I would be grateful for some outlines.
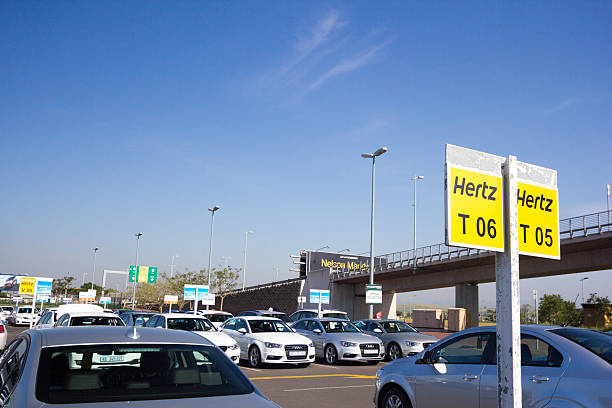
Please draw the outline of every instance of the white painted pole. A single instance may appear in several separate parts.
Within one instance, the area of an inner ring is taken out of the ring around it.
[[[374,248],[374,222],[375,194],[375,155],[372,159],[372,176],[371,199],[371,225],[370,248],[370,264],[369,283],[374,285],[374,256],[373,252]],[[369,319],[373,319],[373,304],[369,304],[368,308],[369,310]]]
[[[35,308],[37,293],[37,279],[35,279],[35,286],[33,294],[32,308],[31,313],[30,323],[29,328],[32,329],[35,312]]]
[[[517,176],[517,160],[515,156],[508,156],[503,169],[504,187],[504,228],[505,232],[504,253],[495,253],[496,293],[496,309],[497,323],[496,327],[497,369],[497,381],[498,408],[522,408],[520,338],[520,299],[519,276],[518,229]]]

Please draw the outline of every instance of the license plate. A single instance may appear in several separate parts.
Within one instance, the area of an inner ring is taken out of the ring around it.
[[[120,355],[112,355],[110,356],[100,356],[100,362],[103,363],[119,362],[123,362],[124,360],[124,356]]]
[[[306,354],[306,352],[304,351],[289,351],[289,356],[305,356]]]
[[[378,351],[375,349],[364,349],[363,352],[365,354],[378,355]]]

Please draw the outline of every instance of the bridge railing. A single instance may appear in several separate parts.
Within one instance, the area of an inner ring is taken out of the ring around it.
[[[418,248],[414,250],[408,250],[380,255],[374,258],[374,271],[378,272],[398,269],[415,268],[419,265],[445,260],[473,256],[490,252],[485,250],[448,246],[442,243]],[[612,231],[612,211],[604,211],[560,220],[560,239],[570,239],[588,236]],[[333,271],[332,280],[347,277],[367,275],[370,271]]]

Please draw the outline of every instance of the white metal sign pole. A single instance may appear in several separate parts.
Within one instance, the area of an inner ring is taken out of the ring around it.
[[[508,156],[504,166],[504,178],[505,234],[505,249],[503,253],[495,253],[496,293],[496,310],[497,324],[496,328],[497,370],[498,380],[497,384],[498,408],[522,408],[520,338],[520,305],[519,272],[518,225],[517,180],[517,160],[515,156]]]
[[[196,315],[197,313],[198,304],[199,290],[198,286],[196,286],[195,291],[194,309],[193,314]]]
[[[31,314],[29,328],[32,329],[33,325],[34,318],[35,314],[35,309],[37,293],[37,285],[38,279],[35,279],[33,297]]]

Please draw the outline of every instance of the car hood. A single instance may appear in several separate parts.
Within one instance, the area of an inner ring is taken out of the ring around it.
[[[311,343],[311,340],[301,334],[285,332],[280,333],[278,332],[270,332],[266,333],[259,333],[251,334],[251,337],[257,340],[264,342],[271,342],[285,345],[292,344],[307,344]]]
[[[379,344],[380,340],[374,336],[362,333],[342,332],[344,333],[327,333],[326,337],[333,340],[342,341],[347,341],[361,343],[374,343]]]
[[[220,332],[215,332],[211,331],[207,332],[201,331],[195,331],[193,332],[205,338],[217,346],[232,346],[235,342],[231,337],[224,333]]]
[[[419,333],[412,333],[406,332],[404,333],[388,333],[384,334],[384,338],[387,339],[401,340],[417,342],[437,342],[439,339],[433,336],[425,334]]]

